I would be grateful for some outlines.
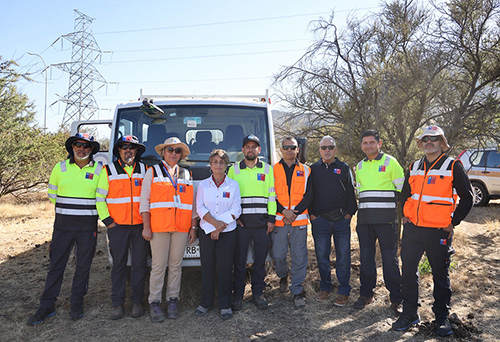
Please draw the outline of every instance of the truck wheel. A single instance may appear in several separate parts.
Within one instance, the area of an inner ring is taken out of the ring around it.
[[[489,201],[489,197],[487,191],[483,185],[479,183],[472,183],[473,192],[474,206],[478,207],[487,205]]]

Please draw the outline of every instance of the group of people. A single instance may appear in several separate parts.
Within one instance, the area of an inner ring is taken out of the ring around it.
[[[214,288],[217,283],[217,301],[222,319],[227,319],[243,307],[248,255],[252,255],[251,281],[252,301],[259,309],[267,309],[268,303],[264,296],[266,270],[265,266],[269,251],[274,261],[280,292],[290,292],[296,308],[307,306],[304,285],[308,265],[307,228],[310,221],[320,277],[320,288],[315,300],[327,301],[333,289],[330,261],[333,236],[338,292],[332,303],[340,307],[346,306],[350,300],[351,246],[351,218],[357,213],[357,232],[360,251],[360,295],[352,306],[360,310],[373,301],[377,275],[375,256],[377,239],[380,247],[385,285],[390,294],[390,308],[398,318],[392,325],[392,330],[403,331],[418,323],[419,289],[418,264],[425,251],[433,272],[434,286],[434,306],[437,333],[443,336],[450,335],[452,330],[448,317],[451,293],[448,271],[452,249],[453,229],[465,218],[472,206],[472,189],[462,164],[444,153],[450,148],[441,127],[427,126],[417,138],[417,144],[425,153],[422,159],[412,163],[406,173],[395,158],[382,152],[379,133],[369,129],[360,136],[361,149],[367,157],[356,164],[356,183],[349,166],[336,157],[337,145],[331,136],[322,137],[319,148],[320,159],[310,167],[298,161],[299,145],[294,137],[286,137],[281,140],[281,160],[272,167],[258,158],[261,150],[259,138],[251,133],[242,142],[243,160],[230,167],[229,155],[222,149],[213,150],[209,158],[211,176],[200,182],[195,195],[192,177],[188,170],[177,164],[190,154],[188,146],[173,136],[154,148],[163,160],[149,169],[139,160],[146,149],[134,136],[121,136],[112,151],[118,160],[104,166],[91,158],[99,149],[99,145],[89,134],[78,134],[65,141],[70,158],[54,166],[49,182],[48,193],[56,212],[48,273],[39,308],[27,323],[34,326],[55,314],[55,303],[61,287],[62,278],[72,247],[76,245],[76,270],[73,280],[70,317],[75,320],[83,316],[83,299],[87,291],[90,267],[95,249],[98,216],[106,226],[113,263],[111,274],[112,309],[110,319],[124,318],[128,258],[130,249],[131,317],[141,317],[145,311],[143,304],[148,255],[151,250],[152,262],[149,283],[149,311],[153,323],[166,320],[161,303],[166,270],[168,266],[166,290],[166,318],[177,318],[183,256],[186,245],[199,237],[202,276],[200,305],[195,310],[195,316],[205,316],[214,306]],[[403,235],[401,243],[402,273],[398,261],[398,208],[402,208]],[[286,263],[290,252],[291,264]]]

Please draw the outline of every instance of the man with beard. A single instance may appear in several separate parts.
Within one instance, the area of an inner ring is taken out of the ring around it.
[[[113,265],[111,273],[112,293],[111,297],[113,307],[110,318],[116,320],[124,317],[124,304],[126,292],[127,270],[127,264],[130,248],[131,254],[131,269],[130,276],[132,309],[131,316],[135,318],[141,317],[144,313],[143,303],[144,291],[144,286],[147,270],[147,258],[149,251],[149,242],[142,238],[143,220],[139,212],[140,196],[144,176],[146,172],[146,167],[140,160],[141,155],[145,152],[145,146],[139,143],[137,137],[130,135],[119,138],[113,149],[113,153],[118,159],[105,167],[103,174],[100,178],[96,194],[97,208],[100,218],[107,227],[110,251],[113,259]]]
[[[265,261],[269,250],[270,234],[274,228],[276,212],[276,205],[273,170],[270,165],[257,159],[261,149],[259,138],[251,133],[243,139],[242,151],[245,158],[240,162],[233,165],[228,172],[228,177],[235,180],[239,183],[241,198],[242,214],[237,222],[236,237],[236,248],[234,260],[234,281],[232,310],[237,311],[241,310],[245,286],[247,254],[250,242],[253,241],[254,262],[251,276],[253,300],[258,309],[265,310],[268,304],[263,295],[263,290],[266,285],[264,281],[265,275]]]
[[[97,220],[98,216],[95,197],[100,174],[103,167],[102,163],[93,161],[92,156],[99,151],[100,145],[89,134],[79,133],[67,139],[65,146],[70,158],[55,165],[51,174],[48,186],[48,197],[55,205],[55,219],[52,240],[50,247],[50,263],[45,285],[45,290],[41,297],[39,309],[27,321],[27,325],[36,325],[55,314],[55,304],[60,291],[64,272],[74,244],[76,246],[76,268],[73,280],[70,300],[71,304],[70,318],[76,320],[84,316],[83,299],[88,289],[89,275],[97,240]]]
[[[425,155],[422,159],[411,164],[405,178],[405,182],[402,189],[404,230],[401,245],[403,311],[398,320],[392,324],[392,329],[398,331],[404,331],[420,321],[418,313],[419,299],[419,283],[418,266],[424,251],[432,269],[434,288],[433,292],[434,300],[432,309],[436,318],[436,333],[441,336],[447,336],[452,334],[452,328],[448,318],[451,296],[451,289],[449,275],[450,258],[454,251],[452,245],[453,230],[467,215],[471,209],[473,204],[472,188],[461,162],[449,157],[444,153],[450,149],[443,131],[440,127],[433,125],[425,128],[422,134],[416,138],[418,147],[424,151]],[[457,206],[458,196],[460,200]]]

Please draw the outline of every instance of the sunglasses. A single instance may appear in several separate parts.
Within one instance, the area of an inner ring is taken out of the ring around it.
[[[78,148],[82,147],[88,149],[86,148],[91,148],[91,144],[86,142],[84,143],[80,142],[76,142],[72,144],[74,145],[73,146],[77,148]]]
[[[295,145],[284,145],[282,146],[283,150],[294,150],[292,151],[296,150],[297,146]]]
[[[337,146],[333,145],[323,145],[325,146],[321,146],[320,149],[325,151],[326,150],[332,150]]]
[[[438,136],[425,136],[420,140],[423,142],[427,142],[429,141],[434,142],[439,141],[441,138]]]
[[[182,152],[182,148],[165,147],[167,148],[165,149],[170,153],[175,152],[177,154],[181,154]]]
[[[137,149],[137,146],[128,144],[124,145],[123,144],[120,148],[120,149],[125,151],[126,150],[133,150]]]

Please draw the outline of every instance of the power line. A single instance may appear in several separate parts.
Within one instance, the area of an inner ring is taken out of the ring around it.
[[[194,49],[201,48],[227,47],[236,46],[252,45],[265,44],[269,44],[289,42],[309,41],[311,39],[289,39],[285,40],[263,41],[257,42],[235,43],[227,44],[203,45],[197,46],[175,47],[164,48],[148,49],[144,49],[122,50],[115,50],[111,52],[115,53],[119,53],[140,52],[157,51],[176,50]]]
[[[248,52],[243,53],[225,54],[212,55],[196,56],[174,57],[166,58],[151,59],[131,60],[124,60],[114,61],[108,62],[111,64],[132,63],[143,62],[152,62],[172,60],[177,60],[194,59],[205,58],[224,57],[228,57],[246,55],[269,54],[278,53],[293,52],[302,51],[305,49],[291,49],[289,50],[280,50],[270,51]]]
[[[218,25],[222,25],[243,23],[264,21],[273,20],[285,19],[310,16],[315,16],[327,14],[331,14],[331,12],[317,12],[315,13],[301,14],[282,16],[259,18],[245,19],[228,21],[197,24],[184,25],[161,27],[156,28],[138,29],[117,31],[113,31],[94,33],[96,35],[113,34],[124,33],[143,32],[165,30],[177,29],[198,27],[202,27]],[[357,10],[366,10],[373,9],[379,7],[370,7],[366,8],[355,9]],[[353,9],[347,10],[341,10],[335,12],[338,13],[352,11]]]

